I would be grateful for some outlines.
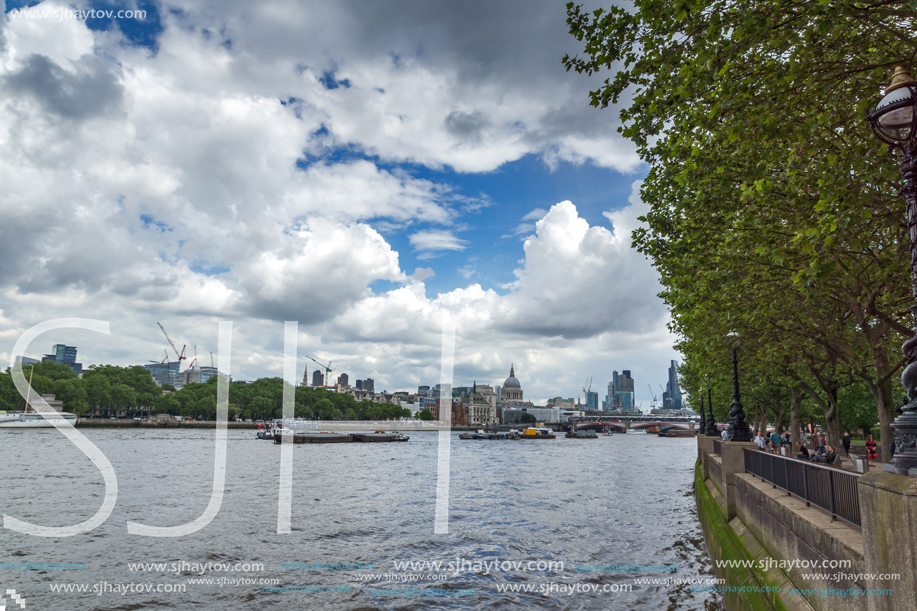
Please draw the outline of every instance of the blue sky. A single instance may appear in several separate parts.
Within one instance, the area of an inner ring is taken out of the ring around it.
[[[617,109],[596,110],[588,104],[588,91],[600,81],[565,71],[560,58],[580,50],[566,31],[563,2],[443,3],[277,2],[76,3],[71,10],[146,10],[145,18],[55,19],[68,5],[52,2],[9,3],[3,30],[0,136],[11,145],[0,153],[0,173],[16,206],[6,211],[0,261],[6,261],[0,283],[0,357],[7,358],[15,338],[33,324],[62,315],[108,319],[114,331],[110,340],[67,332],[41,342],[79,344],[84,362],[141,363],[162,354],[161,321],[180,342],[213,351],[217,320],[235,320],[233,376],[248,379],[281,372],[283,321],[299,320],[302,351],[339,363],[354,378],[370,376],[390,391],[435,382],[443,321],[457,323],[456,383],[501,382],[512,362],[531,399],[576,395],[588,375],[603,389],[614,370],[632,369],[638,388],[661,383],[674,352],[655,273],[644,257],[630,248],[630,235],[644,209],[637,190],[645,171],[631,144],[618,137]]]

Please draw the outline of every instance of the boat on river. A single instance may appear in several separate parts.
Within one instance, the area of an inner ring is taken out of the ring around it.
[[[678,438],[691,437],[696,437],[697,433],[693,431],[687,430],[671,430],[664,432],[657,433],[659,437],[666,437],[670,438],[674,437]]]
[[[280,444],[285,442],[284,437],[290,437],[293,444],[337,443],[350,443],[354,441],[354,435],[347,433],[321,432],[309,433],[297,433],[287,436],[279,432],[273,435],[273,440],[275,444]]]
[[[476,432],[468,431],[460,434],[458,438],[465,440],[518,440],[522,434],[515,430],[495,432],[487,432],[483,430],[480,430]]]
[[[544,427],[530,427],[524,430],[520,439],[524,439],[528,440],[535,439],[554,439],[556,438],[551,429]]]
[[[353,440],[356,442],[406,442],[410,438],[397,431],[388,432],[382,431],[376,431],[372,433],[353,433]]]
[[[594,430],[585,429],[579,429],[574,431],[568,431],[565,435],[566,438],[583,439],[597,439],[598,436]]]
[[[46,413],[46,416],[36,412],[6,412],[0,412],[0,428],[50,428],[55,426],[52,421],[57,421],[61,423],[68,423],[71,425],[76,425],[77,417],[75,414],[67,412],[52,412]]]

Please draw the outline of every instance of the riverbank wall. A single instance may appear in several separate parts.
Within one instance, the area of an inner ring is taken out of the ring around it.
[[[714,561],[717,576],[724,581],[721,591],[728,611],[835,611],[887,611],[917,608],[917,550],[912,546],[917,538],[917,479],[877,470],[859,477],[854,489],[859,508],[861,527],[833,517],[830,513],[745,470],[745,449],[755,444],[720,442],[714,451],[714,437],[698,438],[698,459],[695,471],[695,492],[697,507],[709,554]],[[818,490],[809,490],[808,494],[819,494]]]

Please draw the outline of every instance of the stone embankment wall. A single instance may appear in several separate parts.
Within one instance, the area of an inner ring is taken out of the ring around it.
[[[698,437],[698,459],[694,481],[697,506],[709,553],[714,560],[750,561],[746,567],[717,567],[717,574],[725,580],[724,597],[728,610],[894,611],[917,608],[917,553],[915,549],[917,522],[917,479],[876,471],[859,478],[858,489],[863,528],[831,519],[831,515],[744,471],[744,449],[755,444],[722,443],[719,456],[714,453],[712,437]],[[863,591],[880,588],[892,590],[891,596],[844,595],[839,592],[854,590]],[[864,579],[863,574],[898,574],[897,580]]]

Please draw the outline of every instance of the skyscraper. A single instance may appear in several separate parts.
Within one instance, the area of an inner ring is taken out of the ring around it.
[[[363,380],[363,390],[370,392],[374,392],[374,378],[367,378]]]
[[[354,388],[360,390],[364,389],[363,388],[363,380],[359,379],[358,378],[355,382]]]
[[[609,384],[608,388],[609,394],[605,396],[606,406],[610,405],[613,410],[620,410],[629,411],[634,409],[635,401],[634,391],[635,383],[630,370],[623,370],[620,375],[617,371],[613,371],[612,380]]]
[[[668,380],[666,388],[666,393],[670,406],[666,405],[669,409],[682,410],[682,398],[677,376],[677,362],[672,359],[668,372]]]
[[[344,373],[343,373],[339,375],[338,380],[337,382],[338,386],[348,386],[349,384],[349,378],[348,374]]]
[[[320,370],[316,369],[313,373],[312,380],[312,387],[319,387],[324,385],[324,378],[323,374]]]

